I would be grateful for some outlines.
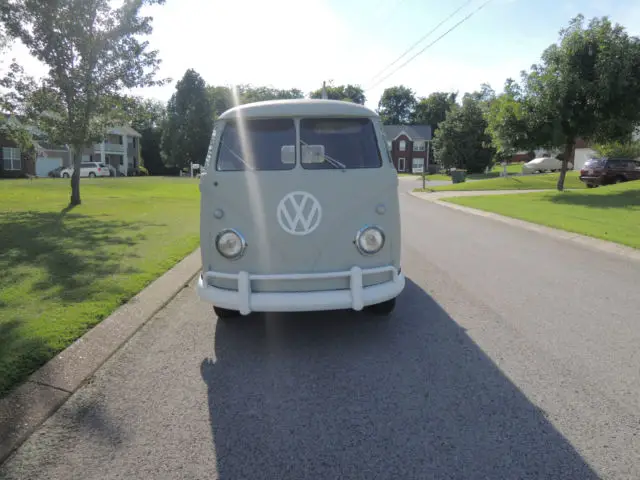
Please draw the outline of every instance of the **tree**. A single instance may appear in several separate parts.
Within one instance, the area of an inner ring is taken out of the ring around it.
[[[435,92],[425,98],[421,98],[415,107],[412,117],[411,123],[417,125],[430,125],[433,131],[437,130],[439,125],[446,117],[447,112],[456,104],[457,93]]]
[[[296,88],[288,89],[278,89],[264,86],[254,87],[250,85],[239,85],[235,87],[223,86],[206,86],[207,94],[212,110],[212,115],[215,120],[225,111],[236,105],[239,105],[261,101],[304,98],[302,91]]]
[[[485,131],[487,127],[480,101],[472,96],[466,96],[463,100],[462,106],[454,105],[447,114],[445,120],[440,125],[434,136],[434,148],[436,160],[448,168],[454,167],[465,169],[471,173],[481,173],[490,163],[495,150],[491,146],[491,139]]]
[[[385,89],[379,102],[378,107],[378,113],[382,120],[383,124],[410,124],[412,119],[413,112],[416,106],[417,102],[413,92],[410,88],[401,85],[392,87]]]
[[[48,76],[42,80],[42,90],[31,103],[30,111],[39,114],[39,124],[47,133],[52,142],[69,144],[72,148],[74,171],[71,181],[71,194],[70,205],[80,205],[80,166],[83,149],[96,140],[101,140],[107,127],[115,122],[114,113],[120,113],[119,98],[124,89],[161,84],[165,81],[154,79],[160,64],[158,52],[148,50],[148,44],[138,37],[152,33],[152,16],[140,16],[143,5],[163,4],[165,0],[121,0],[121,6],[114,8],[109,0],[5,0],[0,10],[0,18],[10,37],[20,39],[33,56],[45,64],[49,69]]]
[[[520,88],[512,79],[508,79],[505,84],[504,93],[494,98],[485,114],[487,122],[487,132],[491,137],[498,158],[506,158],[521,150],[529,150],[539,146],[532,143],[531,137],[528,133],[528,123]]]
[[[563,161],[557,189],[563,191],[568,161],[573,162],[576,138],[599,142],[614,141],[628,141],[634,128],[640,121],[640,39],[628,35],[623,27],[613,24],[605,17],[592,19],[585,28],[584,16],[580,15],[570,21],[569,26],[561,31],[559,42],[547,48],[543,53],[540,64],[533,66],[528,74],[523,75],[523,103],[530,137],[542,146],[564,147]]]
[[[364,105],[366,99],[363,88],[358,85],[340,85],[334,86],[332,82],[330,82],[325,88],[328,99],[335,100],[349,101],[355,103]],[[322,88],[320,88],[310,93],[310,98],[315,99],[322,99]]]
[[[126,113],[130,120],[131,126],[141,134],[140,147],[144,166],[151,174],[161,174],[164,170],[164,166],[161,154],[161,147],[162,131],[166,116],[166,108],[164,103],[153,99],[145,99],[138,97],[127,97],[123,102]]]
[[[176,91],[170,99],[167,105],[167,112],[166,127],[163,132],[162,139],[162,150],[165,165],[178,167],[182,169],[193,163],[203,163],[207,152],[213,128],[212,109],[204,80],[194,69],[188,69],[176,86]]]
[[[286,89],[278,89],[264,86],[254,87],[250,85],[238,85],[236,88],[239,104],[245,104],[263,101],[273,100],[296,99],[304,98],[304,94],[298,88]]]
[[[230,88],[225,86],[208,86],[206,88],[207,95],[211,106],[213,119],[216,120],[222,113],[231,108],[234,104],[233,96]]]

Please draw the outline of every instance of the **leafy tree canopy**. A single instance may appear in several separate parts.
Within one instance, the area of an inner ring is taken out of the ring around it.
[[[333,85],[333,81],[328,83],[330,84],[325,87],[328,99],[335,100],[350,101],[359,104],[365,104],[366,98],[363,89],[358,85]],[[322,98],[322,88],[320,88],[310,93],[310,98],[314,99],[318,99]]]
[[[406,125],[411,123],[414,110],[417,103],[414,93],[410,88],[400,85],[385,89],[379,102],[378,107],[378,112],[384,124],[402,124]]]

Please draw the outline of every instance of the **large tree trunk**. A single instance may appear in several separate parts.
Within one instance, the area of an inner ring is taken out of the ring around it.
[[[575,143],[575,139],[571,138],[573,139],[568,139],[566,143],[563,157],[561,170],[557,185],[557,191],[563,191],[564,185],[568,164],[570,161],[573,165],[574,163]]]
[[[69,206],[81,205],[80,190],[80,175],[82,155],[82,147],[74,146],[72,148],[72,154],[74,171],[71,180],[71,194]]]

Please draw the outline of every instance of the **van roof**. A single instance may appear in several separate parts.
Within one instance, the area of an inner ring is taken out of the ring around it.
[[[218,118],[222,120],[235,117],[239,114],[247,118],[270,117],[320,116],[365,117],[378,117],[376,113],[368,108],[361,105],[345,101],[331,100],[303,99],[297,99],[293,100],[277,100],[257,102],[238,106],[226,111]]]

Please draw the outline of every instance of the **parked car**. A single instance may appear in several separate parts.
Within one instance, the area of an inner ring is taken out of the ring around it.
[[[586,162],[584,166],[580,171],[580,180],[583,181],[588,188],[593,188],[598,186],[624,182],[634,180],[640,180],[640,160],[625,158],[591,158]]]
[[[57,178],[61,177],[61,173],[65,168],[66,167],[59,166],[48,172],[47,176],[53,178]]]
[[[110,176],[110,171],[106,164],[97,162],[83,162],[81,164],[80,177],[103,177]],[[60,172],[60,177],[67,178],[71,177],[73,175],[74,169],[73,167],[63,168]]]
[[[554,157],[539,157],[541,158],[536,158],[524,164],[522,168],[523,173],[543,173],[547,171],[553,172],[561,170],[562,166],[562,161]],[[568,169],[571,170],[573,169],[573,163],[569,161],[568,165]]]

